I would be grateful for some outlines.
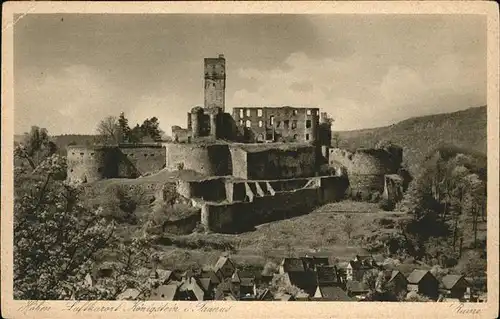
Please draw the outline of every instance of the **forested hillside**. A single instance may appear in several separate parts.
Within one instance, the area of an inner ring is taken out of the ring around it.
[[[389,140],[403,147],[405,160],[412,173],[415,173],[427,154],[440,146],[450,145],[485,154],[487,150],[487,106],[482,106],[456,112],[411,118],[390,126],[371,129],[333,132],[338,133],[339,147],[354,149],[360,147],[374,147],[379,140]]]

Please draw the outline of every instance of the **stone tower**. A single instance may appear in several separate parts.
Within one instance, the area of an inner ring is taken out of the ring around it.
[[[226,80],[225,63],[225,59],[223,54],[219,54],[219,58],[204,58],[204,104],[205,108],[210,108],[217,107],[221,108],[222,112],[225,112],[225,86]]]

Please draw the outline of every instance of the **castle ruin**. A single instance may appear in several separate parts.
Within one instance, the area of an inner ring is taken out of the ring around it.
[[[399,194],[396,189],[386,190],[387,185],[398,185],[395,178],[402,161],[402,151],[398,149],[361,150],[351,153],[330,146],[331,127],[323,122],[318,108],[284,106],[280,107],[234,107],[231,115],[225,111],[226,60],[222,54],[216,58],[205,58],[204,63],[204,105],[193,107],[187,114],[187,127],[172,126],[173,141],[151,144],[84,147],[78,146],[68,146],[68,178],[91,182],[109,178],[135,178],[160,171],[194,171],[197,177],[184,178],[178,177],[176,181],[176,192],[191,201],[193,206],[200,208],[200,222],[207,229],[218,232],[232,232],[248,226],[307,212],[317,206],[342,199],[347,191],[364,193]]]

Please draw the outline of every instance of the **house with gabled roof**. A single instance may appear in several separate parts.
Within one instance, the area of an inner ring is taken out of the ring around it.
[[[321,265],[316,267],[317,280],[317,284],[320,286],[342,286],[342,282],[336,266],[332,265],[333,266],[330,266]]]
[[[230,299],[239,300],[233,291],[233,286],[231,282],[231,278],[227,278],[219,284],[216,288],[214,300],[227,300],[226,297],[231,296],[229,297]]]
[[[310,270],[315,271],[317,266],[325,266],[329,265],[329,262],[328,257],[324,257],[312,255],[308,255],[299,258],[302,260],[304,267],[305,271]]]
[[[166,285],[172,281],[176,279],[172,271],[168,270],[160,269],[154,269],[151,271],[149,271],[149,281],[152,287],[156,287],[162,285]]]
[[[304,272],[305,270],[303,260],[300,258],[284,258],[281,263],[279,269],[279,273],[282,274],[290,272]]]
[[[198,279],[194,276],[182,281],[181,285],[179,287],[179,300],[196,300],[200,301],[205,300],[205,291],[202,287]]]
[[[177,283],[170,283],[172,284],[164,285],[160,285],[160,286],[156,288],[151,290],[151,293],[148,299],[148,300],[153,301],[166,301],[179,300],[178,295],[179,288],[179,284]]]
[[[385,279],[390,291],[394,296],[398,296],[402,294],[406,295],[408,288],[408,281],[404,275],[398,270],[386,270],[382,272],[385,277]],[[381,293],[381,288],[377,286],[377,290]]]
[[[463,275],[454,275],[450,274],[445,276],[441,280],[440,289],[445,297],[449,299],[450,298],[457,299],[461,300],[470,298],[470,290],[471,286],[469,282],[465,278]]]
[[[316,289],[317,285],[317,276],[316,272],[312,271],[293,272],[291,271],[284,274],[284,279],[287,284],[295,286],[302,290],[310,295],[313,295]]]
[[[226,278],[230,278],[233,274],[236,268],[236,267],[229,257],[221,256],[217,261],[214,267],[214,270],[216,274],[218,274],[221,280]]]
[[[439,292],[439,282],[432,273],[427,270],[416,269],[407,277],[408,285],[408,291],[414,291],[420,294],[428,297],[435,300],[437,299]]]
[[[318,286],[313,296],[313,300],[324,301],[355,301],[355,299],[349,296],[348,295],[344,290],[339,287],[335,286]]]
[[[215,292],[217,285],[221,282],[219,278],[213,270],[203,270],[200,274],[198,278],[200,285],[204,290],[206,292],[205,296],[206,300],[210,300],[215,298]]]
[[[356,255],[354,259],[349,261],[346,270],[346,280],[352,280],[361,281],[366,271],[376,268],[380,268],[376,262],[371,255],[364,256]]]
[[[359,300],[363,300],[369,292],[369,290],[367,286],[361,281],[353,280],[347,280],[346,284],[346,288],[348,296],[357,298]]]

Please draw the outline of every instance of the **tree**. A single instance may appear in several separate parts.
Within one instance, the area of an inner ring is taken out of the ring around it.
[[[102,143],[109,144],[116,144],[121,143],[123,139],[121,130],[119,122],[117,118],[113,116],[109,116],[100,121],[97,127],[97,132],[100,136]]]
[[[99,215],[98,211],[85,208],[79,201],[78,190],[75,186],[60,179],[61,171],[66,171],[65,158],[53,155],[39,165],[39,169],[34,173],[16,177],[14,212],[14,294],[16,299],[60,299],[67,298],[78,290],[83,289],[80,284],[85,276],[90,270],[95,259],[96,254],[110,243],[114,234],[114,225],[103,220]]]
[[[121,112],[119,117],[118,120],[118,125],[122,136],[122,140],[125,141],[130,142],[131,139],[130,132],[131,134],[131,130],[128,124],[128,120],[129,119],[125,118],[124,112]]]
[[[340,146],[341,138],[339,133],[337,132],[333,134],[332,141],[332,146],[336,148],[339,148]]]
[[[407,294],[405,301],[410,302],[429,302],[430,300],[428,297],[421,295],[414,291],[412,291]]]
[[[379,275],[379,271],[376,269],[371,269],[367,271],[366,271],[363,276],[363,280],[362,280],[366,287],[370,292],[375,292],[377,287],[377,282]]]
[[[55,154],[57,150],[57,146],[52,142],[49,139],[48,131],[44,128],[40,128],[37,126],[32,126],[30,132],[25,134],[22,142],[15,146],[14,151],[14,155],[18,157],[27,161],[33,170],[47,157]]]
[[[149,137],[155,141],[160,139],[163,133],[159,128],[159,122],[157,118],[155,117],[151,117],[153,118],[147,119],[145,120],[141,126],[141,130],[143,131],[144,136],[145,136]]]
[[[278,273],[279,269],[279,266],[275,263],[271,261],[267,261],[263,268],[262,274],[267,276],[272,275]]]

